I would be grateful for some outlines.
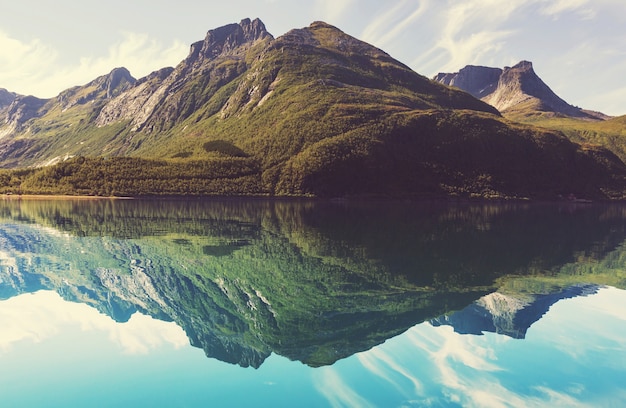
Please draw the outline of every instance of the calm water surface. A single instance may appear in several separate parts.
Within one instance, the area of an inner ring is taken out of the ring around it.
[[[363,407],[460,406],[493,407],[562,406],[617,407],[626,404],[626,207],[594,205],[395,203],[328,203],[272,201],[147,201],[21,200],[0,200],[0,407],[208,406]]]

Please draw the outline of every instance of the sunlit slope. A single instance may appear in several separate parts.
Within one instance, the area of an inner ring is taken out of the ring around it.
[[[583,143],[601,146],[615,153],[622,161],[626,161],[626,116],[621,116],[602,121],[589,121],[572,118],[556,117],[547,117],[527,118],[526,122],[532,125],[542,127],[553,130],[561,131],[573,141],[579,143]]]

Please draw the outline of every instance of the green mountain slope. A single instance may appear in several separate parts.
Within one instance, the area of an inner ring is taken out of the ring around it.
[[[209,31],[204,41],[192,44],[189,56],[175,68],[158,71],[120,90],[118,94],[102,93],[89,104],[59,109],[59,100],[46,101],[47,109],[37,110],[0,141],[0,161],[5,167],[30,166],[74,156],[100,156],[110,159],[82,158],[40,170],[0,173],[1,191],[14,192],[114,195],[151,195],[155,194],[321,196],[456,196],[553,198],[571,193],[590,198],[622,198],[625,186],[626,165],[603,148],[573,144],[560,133],[517,125],[502,118],[494,108],[468,94],[423,77],[375,47],[358,40],[325,23],[317,22],[274,39],[259,20],[240,22]]]
[[[602,121],[589,121],[572,118],[562,118],[557,117],[549,118],[529,118],[526,122],[532,125],[562,132],[571,140],[577,143],[585,143],[600,146],[609,150],[617,155],[622,161],[626,161],[626,116],[621,116]]]

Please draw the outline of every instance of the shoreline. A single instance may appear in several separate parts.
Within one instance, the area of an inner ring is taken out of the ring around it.
[[[497,198],[475,197],[462,197],[431,195],[402,197],[357,196],[339,197],[277,196],[239,195],[209,195],[205,196],[185,195],[120,196],[70,195],[54,194],[0,194],[0,201],[19,201],[23,200],[34,201],[106,201],[161,200],[184,201],[208,201],[212,200],[223,201],[251,200],[256,201],[302,201],[327,202],[336,204],[345,203],[380,202],[422,202],[457,203],[508,204],[561,204],[581,206],[590,205],[615,204],[622,205],[626,204],[626,200],[574,200],[561,198],[557,199],[538,199],[505,197]]]
[[[1,194],[0,198],[4,200],[20,200],[24,199],[33,200],[84,200],[129,200],[136,199],[133,197],[118,197],[112,196],[108,197],[98,196],[65,195],[25,194]]]

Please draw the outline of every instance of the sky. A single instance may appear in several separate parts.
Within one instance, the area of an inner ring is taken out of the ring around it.
[[[292,29],[305,27],[314,21],[324,21],[357,38],[375,45],[421,74],[430,77],[440,72],[455,72],[467,65],[480,65],[496,67],[511,66],[522,60],[532,61],[536,72],[557,94],[571,104],[615,116],[626,114],[626,2],[622,0],[312,0],[241,0],[217,1],[179,0],[175,2],[162,0],[18,0],[0,0],[0,87],[21,94],[49,98],[72,86],[82,85],[121,66],[128,68],[133,76],[140,78],[157,69],[176,65],[187,56],[190,44],[203,39],[208,30],[249,18],[261,18],[270,33],[277,37]]]

